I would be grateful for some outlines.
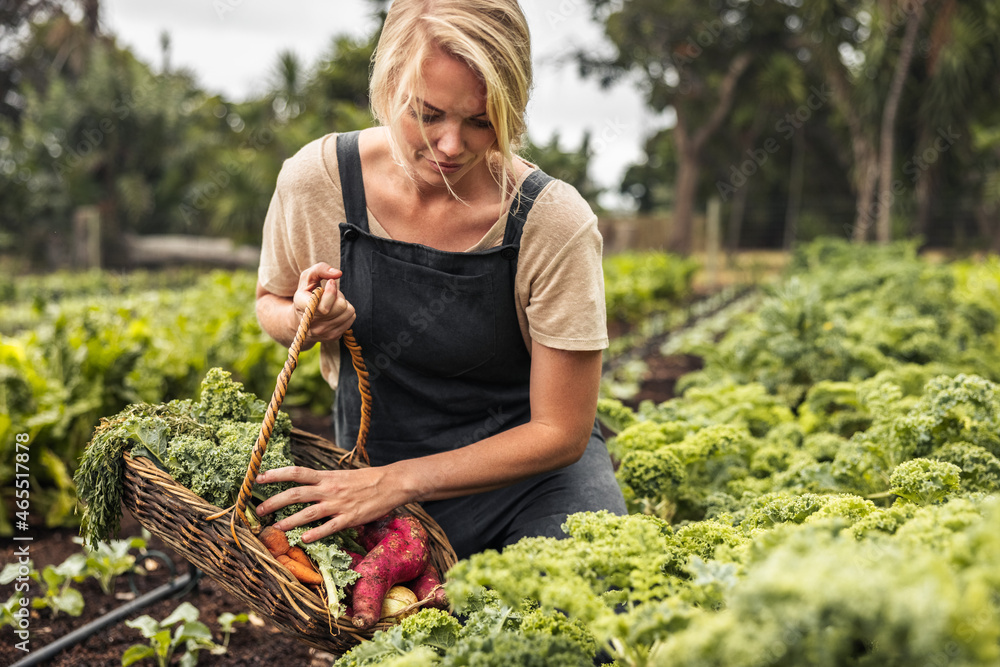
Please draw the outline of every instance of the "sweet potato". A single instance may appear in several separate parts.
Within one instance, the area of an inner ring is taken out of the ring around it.
[[[355,627],[364,630],[371,628],[379,619],[384,597],[393,585],[415,579],[425,571],[429,558],[428,537],[426,531],[418,520],[408,514],[389,518],[385,525],[384,536],[368,553],[362,561],[354,568],[361,576],[354,585],[352,600],[354,614],[352,621]],[[365,531],[367,539],[371,531]]]
[[[421,601],[428,600],[423,606],[448,610],[449,604],[445,591],[442,587],[441,577],[436,567],[429,563],[423,573],[407,585]]]
[[[308,567],[284,554],[277,556],[277,560],[291,572],[301,583],[310,584],[323,585],[323,580],[322,575],[317,571]]]
[[[286,554],[290,548],[289,543],[283,531],[272,526],[265,526],[257,537],[260,541],[274,557]]]

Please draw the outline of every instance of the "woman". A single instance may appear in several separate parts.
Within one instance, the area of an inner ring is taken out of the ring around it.
[[[375,519],[408,502],[419,501],[444,529],[460,558],[532,535],[562,536],[561,524],[569,512],[603,509],[626,512],[595,417],[602,351],[607,344],[599,236],[595,216],[576,191],[515,156],[532,78],[528,26],[516,0],[395,0],[389,11],[375,55],[371,81],[372,107],[381,126],[350,134],[331,134],[306,146],[283,166],[265,225],[257,297],[258,318],[266,331],[280,343],[289,345],[313,288],[326,284],[306,344],[320,343],[322,373],[337,391],[335,417],[338,443],[354,443],[360,421],[360,399],[349,355],[336,341],[351,327],[372,373],[373,417],[367,444],[373,467],[347,471],[317,471],[299,467],[275,470],[258,476],[258,482],[293,481],[300,485],[261,504],[263,514],[292,503],[309,503],[309,507],[278,523],[281,529],[324,520],[303,536],[308,541]]]

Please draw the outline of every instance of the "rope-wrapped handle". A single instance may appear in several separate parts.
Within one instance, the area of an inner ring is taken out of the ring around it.
[[[351,355],[352,363],[358,377],[358,385],[361,398],[361,413],[359,429],[355,446],[340,462],[343,466],[345,460],[349,463],[353,462],[355,455],[359,454],[366,465],[370,463],[366,448],[367,439],[371,422],[371,414],[372,398],[370,390],[369,377],[360,347],[356,341],[352,332],[349,328],[341,337]]]
[[[289,349],[288,356],[276,382],[276,386],[269,403],[251,457],[247,472],[239,493],[235,507],[233,519],[237,516],[246,524],[245,510],[252,493],[252,487],[260,471],[262,459],[273,431],[278,412],[286,393],[290,377],[297,365],[300,350],[323,292],[323,286],[318,286],[313,292]],[[233,529],[233,537],[237,538]]]
[[[285,396],[291,375],[298,363],[298,357],[323,292],[323,286],[318,286],[313,292],[288,351],[288,356],[282,369],[278,376],[275,389],[268,405],[251,457],[247,472],[239,493],[230,522],[234,540],[239,547],[235,529],[236,516],[246,525],[245,509],[252,494],[252,488],[260,470],[261,464],[274,428],[278,412]],[[342,336],[342,340],[349,350],[358,379],[362,403],[360,426],[355,448],[345,457],[352,462],[357,452],[367,465],[369,461],[365,447],[370,426],[372,399],[368,374],[360,348],[350,328]]]

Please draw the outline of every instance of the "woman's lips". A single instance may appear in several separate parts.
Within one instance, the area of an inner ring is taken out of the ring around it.
[[[433,170],[446,174],[454,173],[460,170],[464,166],[460,163],[436,162],[431,159],[427,159]]]

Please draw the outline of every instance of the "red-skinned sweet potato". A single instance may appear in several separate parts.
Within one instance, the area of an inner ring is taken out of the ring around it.
[[[442,579],[436,567],[432,564],[428,564],[424,572],[407,585],[421,601],[428,600],[423,606],[447,610],[449,606],[447,596],[442,586]]]
[[[354,568],[361,576],[354,585],[352,597],[353,615],[352,623],[361,630],[369,629],[379,620],[383,599],[390,588],[396,584],[413,580],[423,574],[427,567],[429,555],[428,537],[425,529],[417,519],[409,515],[391,516],[385,523],[385,530],[365,530],[363,540],[369,543],[379,531],[383,534],[380,540],[370,548],[362,541],[362,545],[369,549],[368,554]]]

